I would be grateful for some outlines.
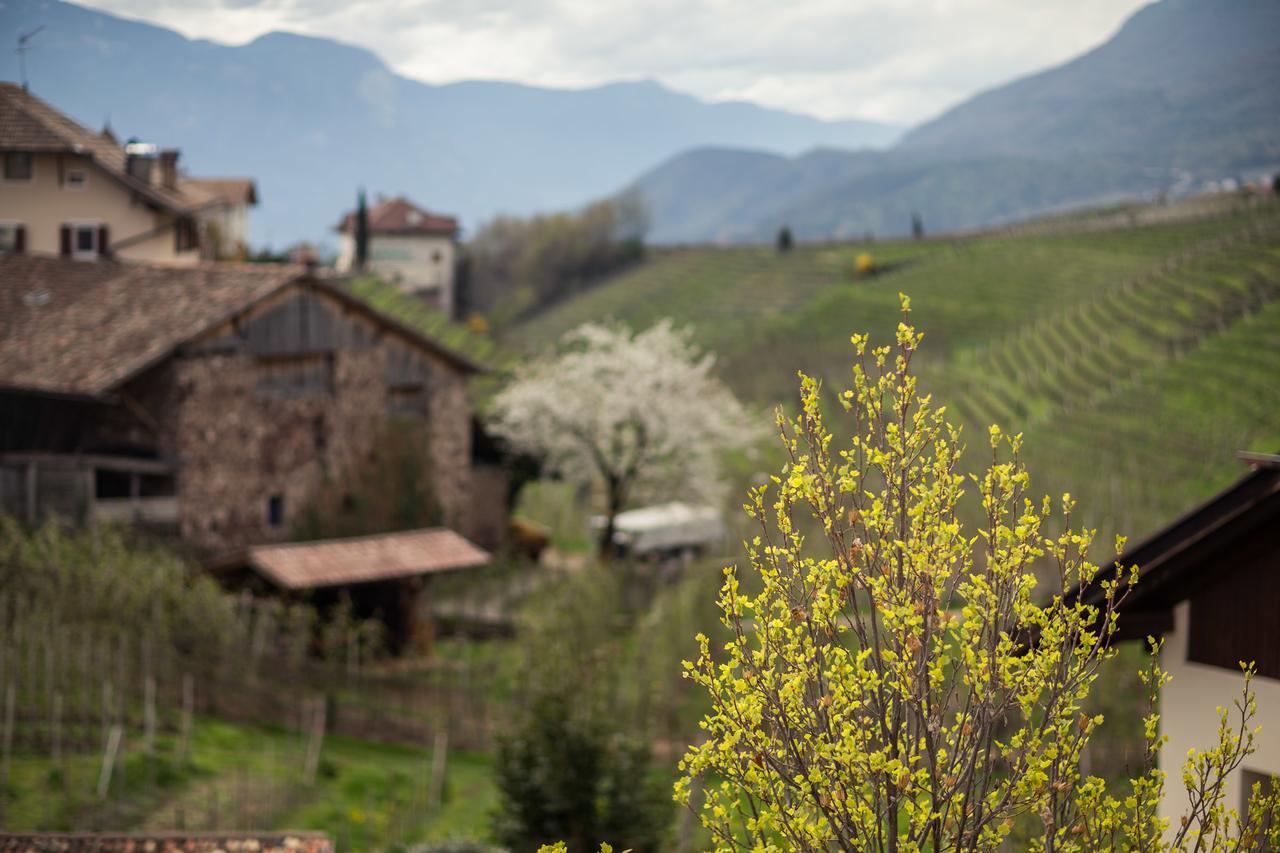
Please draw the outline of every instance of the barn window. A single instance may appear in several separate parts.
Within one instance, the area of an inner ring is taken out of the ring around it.
[[[94,224],[73,225],[73,233],[72,256],[78,260],[92,260],[98,255],[98,226]]]
[[[174,225],[175,241],[175,252],[183,252],[199,248],[200,241],[198,228],[195,220],[190,217],[181,217],[176,220]]]
[[[429,401],[427,389],[422,384],[394,386],[388,389],[388,413],[395,416],[417,419],[425,419],[429,413]]]
[[[259,396],[290,398],[332,394],[334,385],[333,376],[333,358],[327,354],[264,357],[259,359],[257,365],[258,378],[255,387],[255,394]]]
[[[19,253],[23,251],[23,227],[16,223],[0,223],[0,254]]]
[[[284,524],[284,497],[278,493],[269,497],[267,503],[267,521],[269,526],[276,529]]]
[[[32,152],[10,151],[4,153],[4,177],[5,181],[27,182],[32,180],[34,172]]]

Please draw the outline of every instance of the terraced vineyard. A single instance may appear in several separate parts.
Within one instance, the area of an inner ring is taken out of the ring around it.
[[[1027,434],[1027,456],[1040,489],[1073,492],[1104,531],[1148,532],[1240,474],[1235,451],[1280,449],[1280,205],[1272,203],[1210,219],[1057,234],[994,235],[954,241],[801,247],[786,256],[765,248],[672,250],[513,331],[512,344],[534,349],[585,319],[615,317],[639,329],[667,315],[694,327],[696,340],[719,356],[719,371],[742,397],[764,407],[793,399],[797,368],[842,387],[848,368],[848,334],[864,329],[883,337],[896,325],[897,293],[912,295],[915,321],[927,334],[919,365],[923,384],[945,403],[972,438],[993,422]],[[851,275],[853,259],[865,249],[889,270],[866,280]]]

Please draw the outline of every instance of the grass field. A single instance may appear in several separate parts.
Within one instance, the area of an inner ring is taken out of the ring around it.
[[[923,383],[973,438],[992,422],[1027,434],[1027,456],[1040,489],[1078,494],[1087,519],[1109,532],[1146,533],[1240,474],[1234,452],[1280,448],[1280,381],[1280,206],[1273,202],[1211,218],[1108,230],[983,236],[919,242],[801,246],[785,256],[767,248],[688,248],[658,252],[646,263],[509,331],[508,344],[534,351],[585,320],[613,318],[640,329],[667,315],[693,328],[697,342],[717,354],[720,374],[742,398],[762,408],[794,400],[798,369],[841,387],[848,370],[850,333],[865,330],[884,340],[896,326],[899,291],[912,296],[914,323],[926,333],[918,365]],[[866,250],[885,271],[863,279],[853,274],[855,257]]]
[[[10,830],[93,828],[113,830],[300,829],[325,831],[344,849],[387,849],[409,844],[462,840],[486,842],[489,815],[497,802],[489,756],[453,751],[449,755],[440,808],[427,808],[432,751],[331,736],[325,739],[314,784],[302,781],[303,744],[298,735],[275,728],[239,725],[211,718],[196,719],[187,761],[179,760],[175,736],[159,736],[154,755],[149,757],[135,744],[102,800],[95,796],[102,755],[85,753],[66,756],[59,771],[47,755],[14,754],[10,771],[10,801],[3,825]]]

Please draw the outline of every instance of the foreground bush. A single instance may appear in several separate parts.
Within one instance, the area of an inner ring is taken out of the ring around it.
[[[929,399],[918,395],[910,364],[922,337],[909,324],[906,298],[894,345],[870,349],[866,336],[854,336],[853,388],[837,398],[852,422],[852,440],[838,449],[824,423],[818,383],[802,377],[802,413],[793,421],[777,418],[790,461],[770,485],[752,492],[746,507],[760,527],[748,550],[756,595],[747,594],[729,569],[719,602],[730,640],[720,649],[700,635],[701,652],[685,673],[711,696],[712,709],[703,722],[706,739],[688,752],[675,797],[693,805],[695,781],[703,790],[700,813],[719,850],[992,850],[1017,840],[1043,850],[1259,849],[1261,834],[1280,842],[1276,792],[1255,791],[1245,820],[1223,803],[1221,781],[1253,749],[1254,702],[1246,669],[1241,698],[1230,718],[1225,710],[1214,747],[1190,756],[1183,776],[1194,810],[1169,828],[1157,813],[1166,780],[1154,764],[1160,741],[1155,701],[1166,678],[1154,656],[1142,676],[1150,698],[1144,767],[1119,798],[1079,771],[1081,752],[1103,719],[1081,711],[1103,662],[1115,655],[1116,607],[1136,581],[1136,570],[1109,586],[1103,609],[1064,602],[1064,592],[1095,577],[1098,567],[1088,559],[1094,532],[1070,528],[1072,499],[1034,501],[1019,456],[1020,439],[990,429],[992,464],[981,477],[961,474],[961,437]],[[985,521],[977,531],[965,531],[957,508],[968,484],[976,486]],[[801,526],[820,530],[820,544],[806,543]],[[1051,580],[1038,585],[1035,566]]]

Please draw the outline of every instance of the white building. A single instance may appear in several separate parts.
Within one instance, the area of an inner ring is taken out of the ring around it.
[[[419,297],[452,316],[455,304],[456,241],[459,229],[457,221],[453,217],[430,213],[402,197],[378,201],[368,209],[368,248],[367,269],[396,284],[405,292]],[[340,246],[337,267],[340,272],[350,272],[355,264],[355,212],[345,214],[338,227]]]
[[[1167,775],[1161,813],[1175,832],[1190,807],[1180,773],[1190,749],[1206,750],[1216,745],[1219,706],[1233,711],[1243,686],[1239,661],[1254,662],[1257,715],[1252,724],[1261,726],[1253,752],[1226,780],[1224,805],[1244,815],[1252,783],[1280,776],[1280,455],[1240,454],[1254,469],[1226,490],[1124,553],[1119,564],[1140,567],[1139,582],[1121,606],[1118,625],[1120,639],[1142,641],[1149,635],[1164,637],[1160,664],[1173,678],[1160,693],[1161,733],[1168,737],[1159,754],[1160,767]],[[1088,604],[1101,602],[1100,583],[1114,575],[1114,569],[1100,572],[1093,585],[1075,592]]]

